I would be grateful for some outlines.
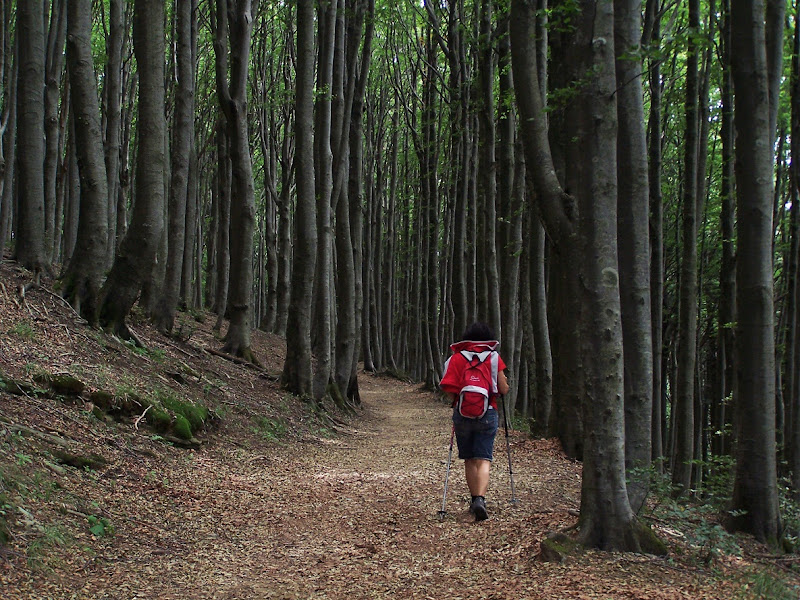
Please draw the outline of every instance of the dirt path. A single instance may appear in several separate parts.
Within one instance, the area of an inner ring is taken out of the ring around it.
[[[533,441],[514,433],[512,445],[518,505],[511,505],[503,430],[496,443],[496,460],[487,501],[491,519],[475,524],[467,512],[467,492],[460,461],[454,460],[445,520],[439,520],[450,428],[448,408],[417,388],[389,379],[364,376],[361,383],[365,412],[355,428],[334,439],[314,438],[301,443],[255,448],[218,441],[197,453],[175,452],[161,470],[143,460],[139,466],[102,475],[110,484],[103,506],[117,524],[115,535],[92,542],[97,553],[81,553],[61,566],[62,575],[53,574],[31,582],[31,590],[17,582],[10,598],[83,598],[184,600],[189,599],[373,599],[377,598],[466,599],[607,598],[731,598],[708,573],[670,567],[666,560],[632,555],[585,554],[562,565],[537,562],[538,542],[547,531],[574,523],[568,511],[579,507],[580,466],[563,460],[551,441]]]

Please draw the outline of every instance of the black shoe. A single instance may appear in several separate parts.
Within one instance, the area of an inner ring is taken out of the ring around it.
[[[479,496],[472,501],[470,508],[470,512],[475,515],[475,521],[482,521],[488,519],[488,513],[486,509],[485,500],[483,497]]]

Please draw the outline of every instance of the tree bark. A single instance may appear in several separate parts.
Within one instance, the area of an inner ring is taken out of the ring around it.
[[[18,129],[17,148],[19,212],[17,218],[15,258],[24,267],[34,272],[36,277],[47,268],[45,246],[44,162],[44,97],[45,75],[45,47],[43,2],[20,2],[17,8],[17,58],[19,62],[18,75],[17,108]]]
[[[297,0],[297,59],[295,135],[297,140],[296,163],[297,206],[295,213],[295,242],[291,292],[286,331],[287,353],[281,380],[286,389],[298,395],[310,396],[312,392],[311,309],[313,282],[315,267],[317,236],[316,225],[313,129],[314,55],[314,15],[313,0]]]
[[[117,199],[120,193],[122,109],[123,71],[122,61],[125,36],[124,27],[124,0],[109,0],[109,34],[106,44],[106,52],[107,58],[103,91],[105,110],[105,156],[108,196],[108,224],[107,265],[112,264],[116,247],[117,225]]]
[[[163,3],[157,0],[134,0],[133,39],[139,79],[138,127],[135,196],[131,222],[101,293],[100,325],[127,338],[129,334],[125,321],[138,296],[144,282],[152,270],[162,233],[166,162],[164,140],[166,135],[164,88],[164,28]]]
[[[171,148],[172,166],[170,170],[168,224],[168,254],[163,292],[156,307],[154,322],[162,331],[171,332],[173,327],[180,294],[180,286],[183,266],[186,231],[186,213],[188,197],[189,164],[194,145],[194,83],[195,75],[192,33],[193,10],[192,0],[177,0],[175,7],[176,32],[177,78],[175,93],[175,107]]]
[[[618,230],[624,233],[618,237],[620,294],[624,356],[625,420],[625,461],[627,470],[640,469],[640,474],[630,479],[628,494],[633,512],[638,513],[649,491],[649,475],[641,473],[650,466],[653,377],[650,283],[649,206],[648,166],[641,77],[641,1],[614,0],[614,31],[618,124],[617,144],[618,186]]]
[[[253,317],[252,286],[253,278],[253,235],[255,220],[254,186],[249,141],[247,84],[253,14],[259,0],[217,0],[218,16],[221,25],[223,11],[227,11],[227,32],[229,36],[231,65],[229,86],[224,72],[220,72],[220,61],[217,62],[217,79],[219,100],[226,118],[231,158],[231,230],[236,232],[230,239],[230,267],[231,271],[228,304],[230,319],[223,351],[255,362],[251,347],[251,332]],[[218,26],[215,49],[220,45],[223,52],[226,45],[224,39],[220,39],[224,27]]]
[[[694,442],[695,422],[695,382],[698,308],[697,303],[697,183],[698,153],[697,141],[698,131],[698,46],[696,37],[700,25],[699,0],[689,0],[689,25],[690,31],[687,50],[687,68],[685,98],[684,187],[682,214],[681,266],[679,300],[678,378],[674,404],[675,418],[675,446],[673,450],[673,464],[672,481],[679,493],[687,493],[691,486],[695,446]]]
[[[107,215],[108,193],[98,92],[91,49],[92,0],[71,0],[66,7],[67,44],[66,49],[72,111],[75,124],[75,148],[80,179],[80,208],[77,233],[76,247],[64,276],[62,294],[79,313],[91,324],[97,323],[101,287],[106,265],[106,251],[108,231],[108,219]]]
[[[64,48],[67,24],[67,3],[63,0],[54,0],[50,8],[50,25],[47,42],[45,70],[45,111],[44,115],[45,141],[44,185],[45,189],[45,253],[48,264],[52,264],[58,252],[54,245],[56,235],[57,217],[56,213],[58,168],[60,163],[59,153],[61,148],[59,114],[59,103],[61,96],[61,83],[64,70]]]
[[[778,500],[775,446],[775,358],[773,313],[772,218],[772,145],[773,133],[770,129],[770,106],[763,1],[731,0],[732,49],[732,72],[735,89],[736,159],[738,255],[736,273],[736,294],[738,310],[736,336],[738,368],[735,404],[737,436],[737,460],[731,509],[741,512],[728,521],[733,530],[751,532],[759,541],[778,546],[781,528]]]

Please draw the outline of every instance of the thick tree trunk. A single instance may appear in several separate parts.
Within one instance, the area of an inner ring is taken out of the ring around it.
[[[777,547],[781,530],[778,500],[775,446],[775,358],[773,313],[772,218],[772,132],[770,128],[769,84],[766,74],[767,62],[764,21],[764,7],[761,1],[731,0],[732,48],[732,72],[735,89],[736,159],[738,256],[736,273],[738,310],[736,336],[738,367],[736,397],[737,458],[732,507],[740,515],[729,519],[732,529],[751,533],[760,541]]]
[[[133,38],[139,78],[138,126],[135,197],[131,223],[127,234],[121,245],[103,289],[100,322],[103,327],[125,336],[129,335],[124,321],[134,304],[144,282],[151,272],[162,234],[166,162],[164,141],[166,133],[164,102],[164,30],[163,3],[157,0],[134,0]]]
[[[617,253],[617,108],[614,95],[617,85],[614,73],[613,10],[610,4],[588,0],[584,5],[576,36],[579,47],[591,48],[586,66],[595,75],[579,105],[583,110],[578,119],[586,119],[585,174],[578,191],[580,211],[582,304],[585,310],[584,364],[587,372],[584,417],[586,425],[579,540],[586,545],[607,550],[663,552],[643,524],[639,523],[630,507],[625,479],[623,351],[623,337]]]
[[[75,148],[80,178],[80,209],[77,233],[76,247],[64,276],[62,294],[91,325],[98,321],[99,297],[106,264],[106,251],[108,231],[108,219],[107,214],[108,194],[98,93],[91,48],[92,0],[70,0],[66,9],[67,42],[66,49],[72,111],[75,122]]]
[[[18,74],[17,109],[18,128],[17,145],[18,184],[17,182],[19,212],[17,218],[15,258],[21,265],[37,274],[46,268],[45,233],[44,174],[44,111],[45,51],[43,2],[20,2],[17,8],[17,59],[19,63]]]
[[[282,383],[289,391],[299,395],[310,396],[312,392],[311,309],[317,238],[316,222],[313,130],[314,56],[314,0],[297,0],[297,67],[295,136],[297,141],[296,154],[296,165],[297,205],[295,213],[295,241],[291,293],[286,332],[287,354],[282,375]]]

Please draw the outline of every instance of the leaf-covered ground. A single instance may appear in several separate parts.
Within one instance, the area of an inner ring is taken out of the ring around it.
[[[518,503],[512,504],[505,439],[499,434],[488,501],[490,520],[475,524],[467,511],[468,495],[460,462],[454,458],[444,520],[439,519],[450,435],[449,409],[430,392],[395,379],[359,373],[362,406],[356,416],[321,415],[279,390],[276,380],[284,355],[282,339],[257,333],[253,343],[263,367],[251,368],[206,352],[222,346],[210,329],[212,317],[181,315],[181,339],[167,338],[134,320],[133,327],[149,347],[146,353],[88,328],[47,289],[30,290],[23,301],[17,290],[27,275],[4,266],[0,278],[0,369],[6,378],[30,382],[38,372],[69,372],[86,382],[88,389],[146,395],[170,392],[214,407],[221,418],[200,434],[200,449],[180,449],[149,429],[146,413],[116,420],[97,418],[85,398],[51,398],[37,390],[21,396],[0,391],[0,509],[10,525],[10,541],[0,548],[0,599],[360,599],[383,598],[456,599],[618,598],[635,599],[750,599],[755,558],[722,557],[706,565],[668,523],[652,523],[672,551],[667,558],[586,551],[559,564],[539,561],[539,542],[548,532],[573,526],[579,506],[580,465],[566,459],[552,440],[534,440],[512,431],[510,442]],[[54,459],[58,450],[105,459],[100,466],[78,469]]]

